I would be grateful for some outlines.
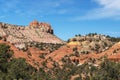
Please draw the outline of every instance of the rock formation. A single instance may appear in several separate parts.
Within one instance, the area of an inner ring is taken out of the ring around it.
[[[53,33],[53,29],[50,27],[52,26],[47,23],[39,22],[35,20],[28,25],[29,26],[23,26],[13,25],[5,23],[2,23],[1,21],[0,26],[0,35],[3,39],[4,40],[11,43],[17,47],[21,49],[22,48],[24,48],[26,43],[36,42],[43,43],[50,43],[59,44],[63,44],[63,41],[55,36]]]
[[[29,24],[30,28],[35,29],[40,29],[41,32],[47,32],[53,34],[53,29],[50,27],[52,26],[47,23],[39,22],[35,20]]]

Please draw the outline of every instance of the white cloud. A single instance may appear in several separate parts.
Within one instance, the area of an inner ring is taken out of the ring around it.
[[[100,19],[107,18],[118,19],[116,18],[120,17],[120,0],[93,0],[98,4],[99,8],[94,9],[90,11],[85,15],[84,16],[75,18],[75,20],[81,20],[86,19],[84,20],[95,19]]]
[[[103,6],[103,8],[110,9],[120,9],[120,5],[118,4],[120,4],[120,0],[113,0],[115,1],[111,0],[95,0],[97,3]]]

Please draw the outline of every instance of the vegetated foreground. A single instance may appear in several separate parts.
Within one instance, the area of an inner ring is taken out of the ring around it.
[[[8,27],[8,25],[3,27],[3,23],[0,30],[3,30],[3,34],[5,30],[8,30],[9,34],[5,35],[7,36],[2,36],[2,32],[1,34],[0,47],[0,76],[1,74],[0,80],[14,80],[12,79],[21,80],[120,80],[120,62],[119,64],[120,58],[120,38],[116,38],[99,34],[93,33],[87,34],[86,36],[78,35],[77,35],[73,38],[69,39],[66,43],[53,35],[53,30],[49,24],[42,23],[36,22],[38,21],[34,21],[30,23],[30,27],[26,27],[30,29],[25,29],[25,32],[29,31],[27,30],[33,31],[32,33],[35,37],[35,41],[29,34],[23,33],[21,33],[23,40],[22,39],[18,34],[22,31],[23,32],[20,28],[19,33],[15,36],[12,32],[17,33],[16,29],[22,27]],[[41,37],[40,33],[48,35],[46,39],[44,35]],[[10,40],[10,36],[12,36],[11,38],[12,40],[14,36],[14,40],[8,41]],[[54,41],[47,41],[47,39],[50,40],[54,39],[52,40]],[[36,33],[37,29],[38,30],[40,31]],[[9,28],[11,30],[13,30],[9,32]],[[25,42],[21,42],[24,41],[25,39]]]
[[[35,67],[37,64],[37,60],[34,60],[34,58],[32,58],[33,60],[33,65],[28,64],[29,62],[27,56],[28,58],[28,55],[23,55],[26,54],[27,53],[13,53],[15,52],[15,48],[13,51],[11,50],[12,48],[5,44],[0,44],[0,75],[1,75],[0,79],[3,80],[15,80],[13,79],[20,80],[119,80],[120,78],[120,63],[117,63],[107,59],[107,57],[102,58],[101,63],[98,65],[95,64],[94,60],[90,62],[87,62],[87,61],[82,64],[81,64],[77,61],[72,60],[68,57],[70,56],[64,56],[60,61],[56,61],[53,59],[49,57],[49,59],[45,59],[44,56],[41,56],[40,58],[41,64],[42,65],[36,68]],[[19,54],[22,56],[20,56],[17,58],[16,58],[18,55]],[[48,66],[49,63],[51,63],[51,66]],[[32,56],[35,56],[33,53]],[[17,54],[16,56],[15,58],[15,54]],[[24,54],[22,55],[20,54]],[[17,49],[16,50],[17,52]]]

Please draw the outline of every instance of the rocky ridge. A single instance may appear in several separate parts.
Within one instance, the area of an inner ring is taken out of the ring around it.
[[[36,21],[35,19],[34,21],[33,21],[27,26],[11,25],[12,24],[2,23],[1,21],[0,26],[0,35],[3,39],[3,40],[8,42],[14,45],[18,48],[21,49],[27,46],[25,45],[28,44],[32,42],[47,43],[61,44],[65,43],[63,41],[56,36],[55,37],[54,32],[50,24]]]
[[[99,34],[91,33],[85,36],[77,35],[75,37],[68,40],[68,45],[73,45],[71,44],[75,45],[73,44],[80,45],[81,46],[81,50],[78,52],[81,53],[85,54],[92,53],[100,53],[110,48],[110,47],[115,43],[111,41],[110,38],[107,37],[107,36]]]

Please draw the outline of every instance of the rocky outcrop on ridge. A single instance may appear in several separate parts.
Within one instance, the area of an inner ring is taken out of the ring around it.
[[[77,35],[77,36],[68,40],[68,45],[71,45],[72,42],[73,46],[75,44],[76,45],[80,45],[81,46],[81,50],[78,52],[81,54],[96,53],[100,53],[110,48],[110,47],[115,43],[111,41],[109,37],[108,39],[108,37],[104,35],[91,33],[92,34],[89,34],[85,36],[81,36]]]

